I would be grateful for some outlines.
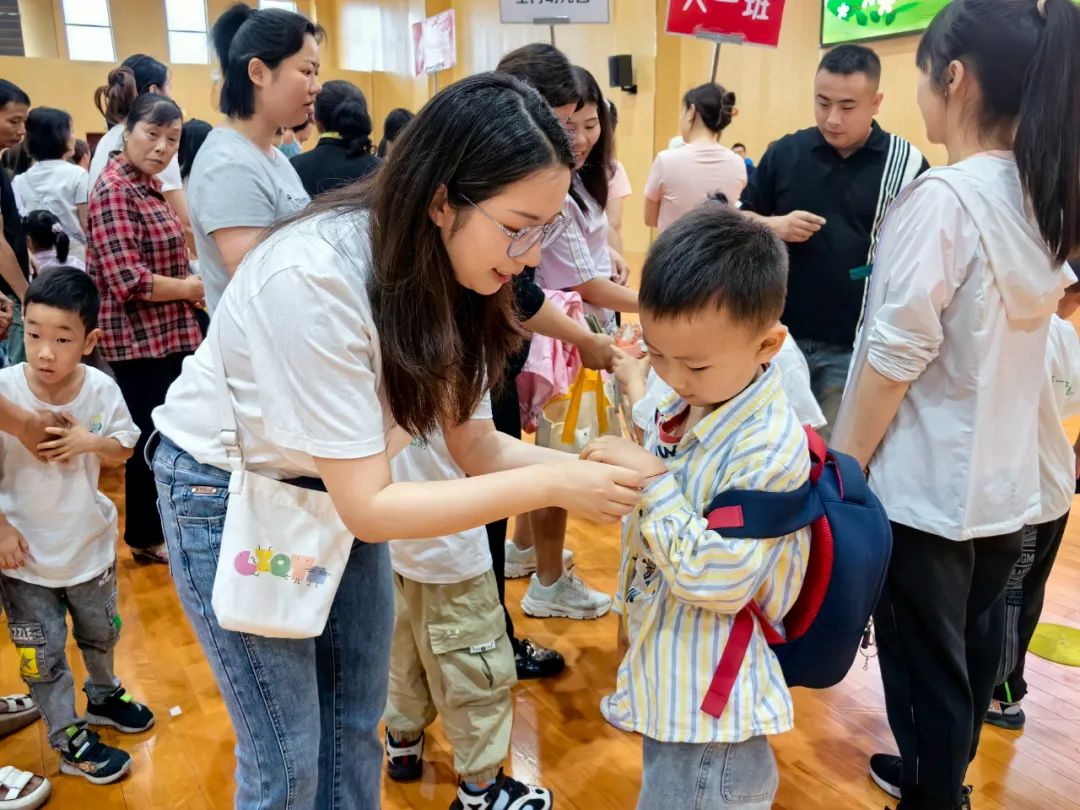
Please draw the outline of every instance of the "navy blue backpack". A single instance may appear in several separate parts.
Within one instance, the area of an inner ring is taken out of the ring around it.
[[[706,511],[709,527],[731,538],[776,538],[809,526],[813,530],[806,578],[795,603],[784,619],[785,637],[781,637],[761,615],[757,605],[750,603],[736,615],[733,629],[701,709],[716,718],[723,713],[751,639],[755,620],[759,621],[764,634],[780,663],[788,686],[826,688],[842,681],[856,657],[883,586],[892,547],[891,529],[883,507],[868,486],[859,464],[851,457],[829,450],[817,432],[806,428],[812,465],[809,482],[790,494],[733,490],[721,492]]]

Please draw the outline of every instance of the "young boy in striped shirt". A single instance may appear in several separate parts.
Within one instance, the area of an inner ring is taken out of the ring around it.
[[[643,734],[643,774],[638,809],[700,807],[770,808],[778,783],[778,771],[766,736],[793,728],[792,700],[779,665],[757,624],[726,706],[718,718],[700,709],[739,611],[752,600],[778,631],[805,578],[810,529],[776,539],[733,539],[709,529],[705,513],[712,499],[723,490],[794,491],[807,482],[810,465],[804,431],[782,390],[778,368],[771,364],[787,333],[779,322],[786,296],[787,262],[785,247],[767,228],[731,210],[709,206],[682,218],[656,241],[646,261],[640,291],[642,327],[654,370],[668,387],[640,448],[630,440],[604,437],[587,446],[582,457],[635,469],[650,477],[637,514],[625,523],[621,589],[627,621],[634,629],[613,693],[602,701],[603,716],[616,727]]]

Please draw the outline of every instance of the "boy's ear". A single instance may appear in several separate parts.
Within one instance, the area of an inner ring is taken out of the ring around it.
[[[95,328],[88,333],[84,343],[83,354],[84,358],[90,355],[98,344],[102,336],[102,332],[100,328]]]
[[[761,364],[765,364],[771,362],[779,352],[788,334],[788,328],[782,324],[778,322],[769,328],[760,339],[757,361]]]

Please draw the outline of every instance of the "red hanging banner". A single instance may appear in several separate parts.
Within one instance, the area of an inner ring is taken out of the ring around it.
[[[778,46],[785,0],[669,0],[669,6],[666,31],[671,34],[728,37],[747,43],[774,47]]]

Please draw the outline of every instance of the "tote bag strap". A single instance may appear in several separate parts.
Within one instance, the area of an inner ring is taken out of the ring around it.
[[[244,468],[243,452],[239,442],[239,436],[220,344],[220,328],[212,328],[205,342],[210,353],[216,388],[215,405],[217,412],[219,428],[219,441],[224,449],[231,471],[229,490],[231,494],[240,492],[243,484]]]

